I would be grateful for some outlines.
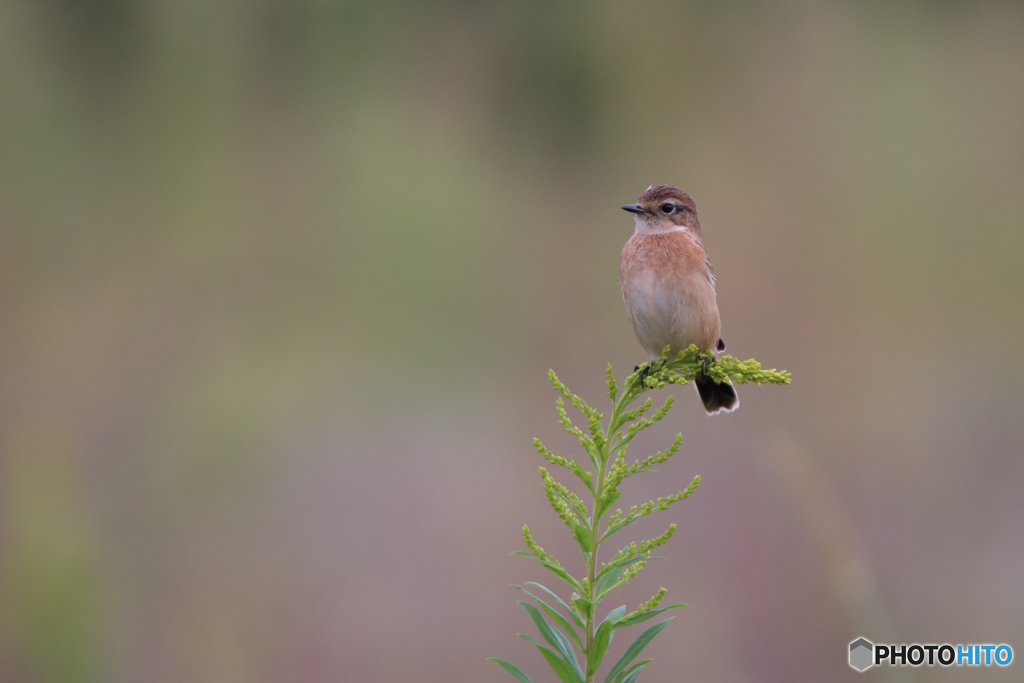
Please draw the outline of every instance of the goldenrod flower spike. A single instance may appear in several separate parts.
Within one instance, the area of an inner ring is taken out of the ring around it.
[[[699,474],[681,491],[632,506],[623,514],[622,508],[611,509],[621,496],[620,484],[631,475],[648,472],[677,454],[682,444],[682,434],[677,434],[670,447],[628,464],[625,456],[628,446],[641,432],[665,417],[674,404],[672,395],[649,417],[644,417],[653,404],[650,397],[634,408],[629,407],[647,391],[694,381],[699,373],[719,383],[790,384],[790,374],[764,369],[754,360],[740,361],[728,355],[717,359],[692,345],[670,358],[667,347],[659,358],[629,375],[620,387],[609,364],[606,385],[613,409],[607,418],[568,389],[552,370],[549,379],[559,395],[556,402],[559,423],[578,440],[593,469],[588,469],[578,461],[553,454],[538,438],[532,444],[546,462],[571,471],[585,485],[589,503],[558,481],[545,467],[538,468],[546,496],[553,510],[572,533],[580,549],[585,574],[577,579],[535,542],[527,525],[522,527],[523,538],[528,550],[513,553],[535,559],[573,590],[568,601],[563,601],[554,591],[533,582],[541,596],[516,586],[537,603],[521,602],[547,646],[528,636],[519,634],[537,647],[561,681],[568,683],[593,683],[614,630],[639,624],[668,610],[686,606],[681,603],[659,607],[667,591],[663,587],[649,600],[627,615],[625,605],[610,611],[602,621],[597,621],[599,602],[635,577],[654,557],[650,552],[668,542],[677,528],[673,522],[662,535],[640,542],[633,541],[618,550],[607,562],[599,562],[599,549],[610,537],[643,516],[662,511],[690,496],[700,484]],[[650,660],[632,663],[645,645],[671,621],[671,617],[645,629],[610,670],[606,680],[615,683],[632,683]],[[491,658],[522,683],[533,683],[521,669],[503,659]],[[586,432],[574,425],[565,408],[566,401],[580,411],[588,423]]]

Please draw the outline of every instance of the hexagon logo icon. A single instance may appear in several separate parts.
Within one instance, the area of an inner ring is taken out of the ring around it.
[[[865,671],[873,665],[873,644],[869,641],[861,637],[849,644],[849,665],[853,668],[861,672]]]

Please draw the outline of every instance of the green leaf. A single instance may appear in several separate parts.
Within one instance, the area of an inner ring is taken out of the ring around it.
[[[617,583],[621,577],[624,570],[624,566],[618,566],[607,572],[598,579],[594,594],[600,598],[604,593]]]
[[[650,468],[641,468],[628,473],[624,475],[624,478],[628,477],[634,474],[641,473],[657,473],[657,470]]]
[[[576,523],[573,527],[574,534],[583,552],[592,552],[593,546],[591,531],[584,526]]]
[[[601,623],[596,632],[592,646],[588,655],[587,668],[587,672],[591,674],[597,671],[600,665],[611,638],[613,629],[612,622],[606,620]]]
[[[621,575],[621,569],[642,560],[650,560],[654,558],[647,554],[636,554],[638,555],[627,556],[616,559],[604,566],[598,573],[598,578],[603,578],[604,574],[619,569]]]
[[[552,652],[546,648],[541,648],[541,652],[557,676],[565,683],[583,683],[583,677],[576,674],[574,670],[565,662],[559,658]]]
[[[664,608],[649,610],[624,619],[621,619],[612,626],[616,629],[623,628],[637,624],[647,620],[667,610],[683,607],[688,607],[688,605],[683,603],[677,603]]]
[[[584,469],[580,466],[578,471],[574,469],[573,471],[584,484],[588,491],[592,497],[594,494],[593,486],[591,480],[592,474],[588,471]],[[586,476],[585,478],[580,472],[583,472]]]
[[[615,446],[611,448],[609,452],[609,456],[612,456],[616,454],[616,452],[620,450],[631,442],[635,436],[635,432],[634,434],[621,438],[617,441]]]
[[[536,607],[525,601],[518,601],[528,613],[544,639],[561,654],[565,662],[571,665],[582,679],[583,674],[571,644],[566,636],[557,629],[550,626]]]
[[[546,659],[553,670],[564,683],[583,683],[583,676],[578,676],[572,667],[548,648],[541,645],[528,635],[522,634],[517,634],[518,637],[528,641],[536,647]]]
[[[517,667],[509,662],[495,657],[492,657],[487,660],[494,662],[510,673],[514,677],[522,683],[533,683],[532,679]]]
[[[645,662],[638,665],[630,670],[629,674],[625,674],[620,683],[635,683],[641,672],[646,665],[646,664],[654,660],[645,660]]]
[[[594,604],[585,598],[581,597],[577,597],[572,600],[572,604],[585,616],[591,616],[593,613]]]
[[[517,556],[529,557],[539,562],[554,574],[565,582],[570,586],[578,591],[582,591],[582,586],[565,570],[539,558],[531,552],[523,551],[516,551],[510,554]]]
[[[616,489],[609,495],[607,495],[598,507],[595,513],[595,518],[600,519],[617,501],[621,495],[621,491]]]
[[[534,585],[543,591],[554,601],[561,606],[574,622],[581,628],[585,627],[583,620],[581,620],[574,610],[573,610],[555,593],[539,583],[533,582],[527,582],[527,585]]]
[[[593,495],[592,476],[593,476],[591,472],[583,469],[581,465],[579,469],[574,470],[575,473],[586,486],[590,491]]]
[[[640,673],[637,670],[642,668],[653,661],[653,659],[647,659],[633,664],[632,666],[618,674],[617,683],[621,683],[625,679],[635,672],[637,672],[632,678],[633,682]]]
[[[646,646],[674,617],[671,617],[648,628],[641,633],[627,649],[623,654],[605,679],[605,683],[611,683],[617,674],[625,669],[639,654]]]
[[[573,639],[582,651],[583,645],[577,633],[568,620],[548,605],[542,600],[526,589],[514,584],[511,586],[528,595],[536,601],[546,613],[560,625]]]
[[[602,543],[620,530],[642,518],[644,515],[637,515],[625,518],[620,522],[608,528],[600,538],[600,542]]]
[[[585,525],[589,523],[586,506],[582,504],[582,501],[574,500],[569,496],[564,495],[560,491],[556,493],[560,499],[565,502],[569,509],[579,521],[579,523]]]
[[[626,607],[627,606],[623,605],[611,611],[606,617],[605,621],[611,622],[614,627],[615,622],[622,618],[625,614]]]

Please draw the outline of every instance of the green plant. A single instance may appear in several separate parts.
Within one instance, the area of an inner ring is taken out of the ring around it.
[[[627,464],[626,450],[638,433],[665,417],[673,402],[672,395],[649,418],[643,415],[653,406],[650,397],[637,408],[629,408],[644,392],[671,384],[687,384],[702,371],[717,382],[789,384],[790,373],[762,369],[755,360],[740,361],[728,355],[714,361],[712,354],[702,355],[693,344],[669,360],[667,347],[658,361],[643,364],[626,379],[621,395],[610,364],[607,369],[608,394],[613,406],[606,425],[604,415],[569,390],[551,370],[548,377],[560,395],[556,402],[560,423],[579,440],[593,471],[574,460],[555,455],[536,438],[533,444],[544,459],[575,474],[589,493],[590,505],[552,477],[544,466],[540,470],[548,501],[578,542],[587,573],[579,580],[535,542],[525,524],[522,535],[529,550],[513,553],[533,558],[573,590],[568,603],[539,583],[529,582],[540,596],[519,585],[512,586],[536,602],[520,601],[549,647],[522,633],[518,636],[534,644],[563,683],[592,683],[616,630],[642,623],[683,603],[660,607],[667,590],[661,587],[652,598],[627,615],[625,605],[611,610],[603,620],[595,619],[599,603],[617,588],[636,576],[653,557],[651,551],[669,541],[676,528],[672,523],[662,535],[639,543],[634,541],[618,549],[610,561],[598,564],[598,551],[612,536],[643,516],[660,511],[690,496],[700,483],[698,475],[680,492],[622,510],[612,508],[621,496],[620,486],[627,477],[645,472],[676,454],[683,437],[678,434],[670,447],[653,455]],[[605,683],[634,683],[650,659],[634,662],[649,642],[671,621],[671,617],[643,630],[606,674]],[[582,412],[588,423],[586,432],[573,424],[564,407],[566,399]],[[506,660],[490,658],[522,683],[533,683],[523,671]]]

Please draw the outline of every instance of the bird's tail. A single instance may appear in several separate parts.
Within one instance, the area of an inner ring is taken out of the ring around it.
[[[695,386],[708,414],[712,415],[721,412],[731,412],[739,406],[739,400],[735,389],[731,383],[725,382],[719,385],[712,379],[702,374],[698,374],[695,380]]]

